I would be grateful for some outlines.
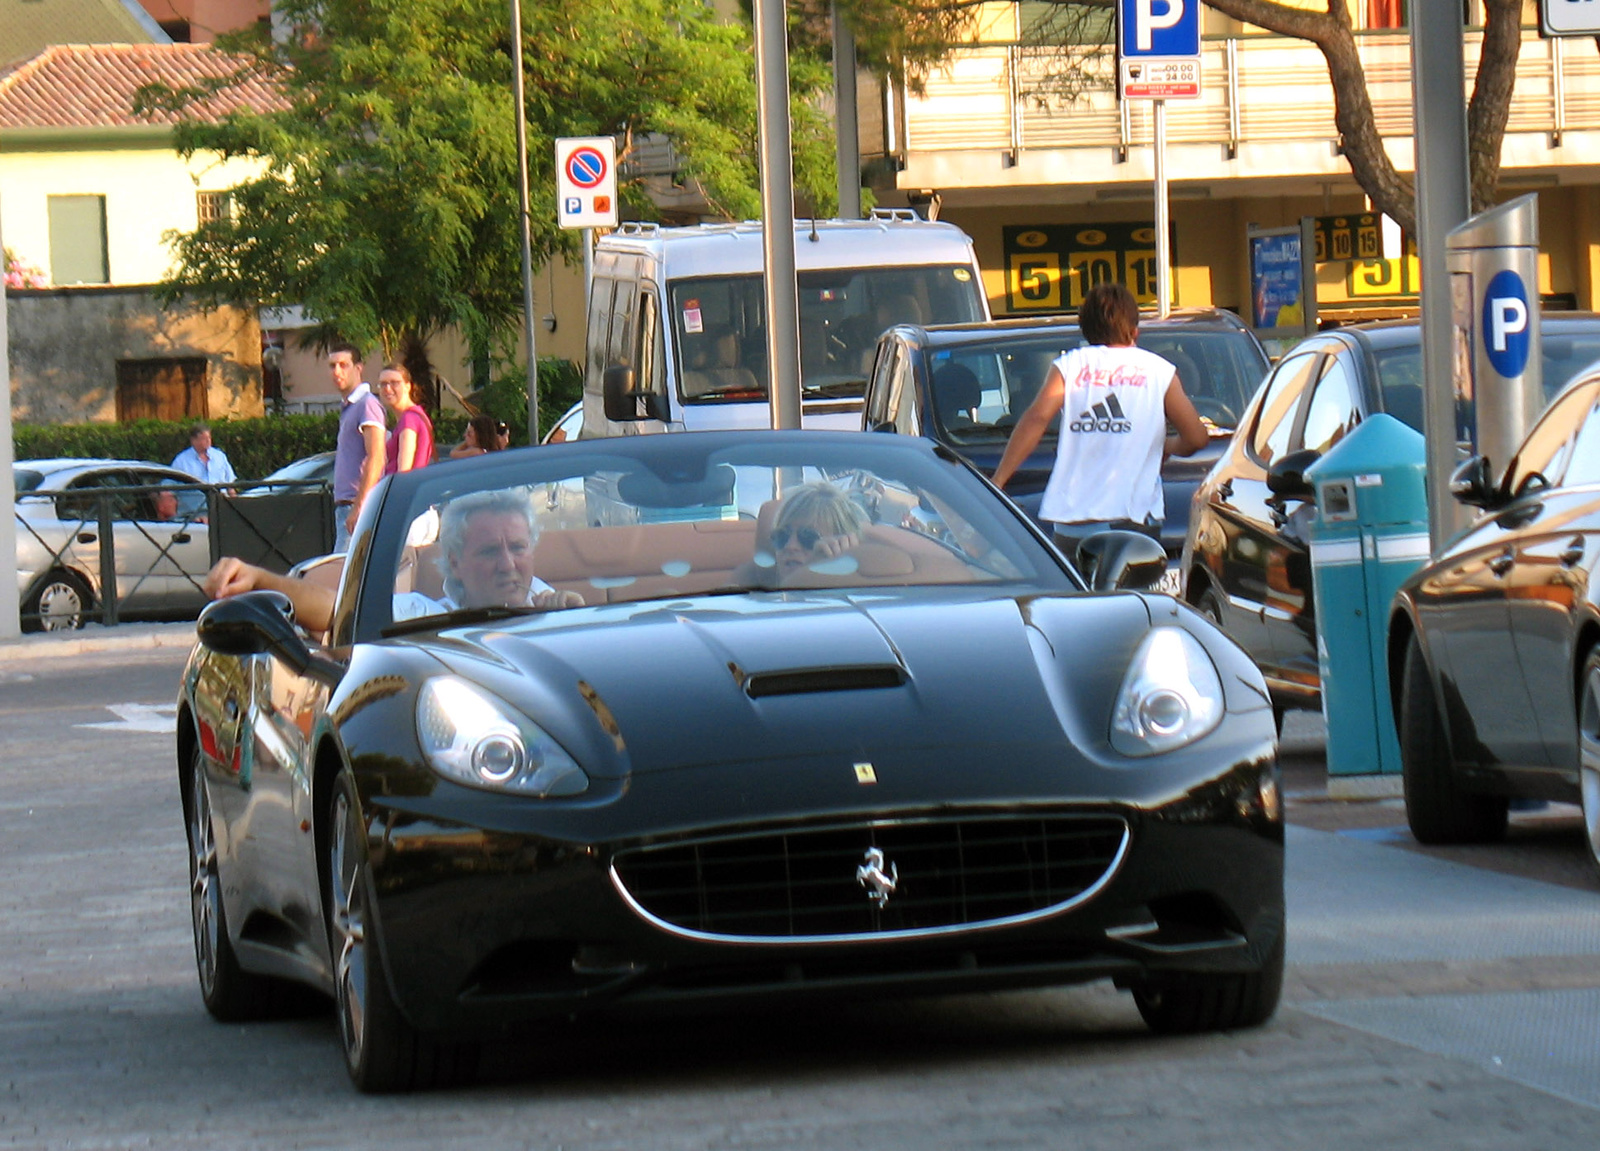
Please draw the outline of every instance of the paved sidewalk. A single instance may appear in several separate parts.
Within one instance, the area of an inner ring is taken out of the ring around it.
[[[195,621],[179,621],[170,623],[125,624],[112,627],[90,624],[79,630],[25,635],[19,639],[0,641],[0,664],[91,653],[147,650],[161,648],[189,648],[195,641]]]

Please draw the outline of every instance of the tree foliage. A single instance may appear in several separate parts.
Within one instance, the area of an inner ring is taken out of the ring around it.
[[[176,132],[180,152],[257,160],[262,173],[233,190],[229,217],[169,238],[178,260],[164,294],[200,304],[299,305],[321,325],[314,333],[323,341],[338,336],[394,352],[448,325],[459,325],[480,348],[495,334],[514,330],[521,312],[521,285],[509,13],[503,0],[279,0],[274,11],[293,33],[279,41],[256,29],[218,42],[240,60],[239,74],[269,78],[284,93],[286,108],[269,112],[236,111],[219,122],[189,119]],[[756,102],[749,28],[718,23],[708,6],[694,0],[523,0],[523,32],[535,264],[575,251],[576,237],[555,225],[554,139],[566,136],[615,135],[623,148],[646,133],[665,133],[712,203],[730,219],[758,214]],[[833,201],[830,130],[810,99],[827,72],[802,63],[792,78],[796,181],[799,195],[826,210]],[[151,88],[140,96],[145,106],[188,107],[207,92]],[[636,182],[622,189],[629,214],[649,219],[655,210]]]
[[[1228,15],[1281,34],[1308,40],[1318,47],[1327,62],[1335,99],[1335,121],[1342,149],[1356,179],[1378,209],[1397,221],[1406,231],[1415,234],[1414,182],[1396,170],[1378,133],[1347,0],[1325,0],[1325,11],[1296,7],[1273,0],[1205,0],[1212,7]],[[1484,0],[1485,26],[1480,62],[1467,112],[1469,167],[1472,212],[1480,211],[1496,203],[1502,142],[1507,121],[1521,42],[1521,0]]]

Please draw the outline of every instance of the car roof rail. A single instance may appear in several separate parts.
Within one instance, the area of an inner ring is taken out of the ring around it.
[[[652,237],[658,235],[661,229],[658,223],[651,221],[623,221],[619,225],[617,233],[624,236]]]
[[[890,222],[920,222],[921,218],[914,208],[885,207],[873,207],[869,219],[877,221]]]

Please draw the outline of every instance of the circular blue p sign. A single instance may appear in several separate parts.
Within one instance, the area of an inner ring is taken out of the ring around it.
[[[1481,329],[1488,360],[1501,377],[1514,378],[1522,375],[1527,363],[1530,347],[1530,325],[1538,319],[1531,312],[1524,283],[1517,273],[1508,269],[1499,272],[1491,279],[1484,297]]]

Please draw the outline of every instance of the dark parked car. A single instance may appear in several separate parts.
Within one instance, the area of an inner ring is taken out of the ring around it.
[[[1408,820],[1415,836],[1425,843],[1482,841],[1498,837],[1505,827],[1509,798],[1522,797],[1581,803],[1589,855],[1600,869],[1600,582],[1595,579],[1600,558],[1600,373],[1589,373],[1554,400],[1501,475],[1492,475],[1481,457],[1463,464],[1452,486],[1457,498],[1485,513],[1444,554],[1401,586],[1390,622],[1388,652],[1397,728],[1401,745]]]
[[[1078,326],[1069,320],[1027,320],[923,327],[900,325],[883,334],[865,400],[864,429],[926,436],[946,444],[991,476],[999,463],[1014,424],[1039,391],[1052,361],[1083,342]],[[1166,319],[1143,318],[1137,343],[1177,364],[1181,382],[1213,434],[1210,445],[1192,457],[1167,459],[1162,471],[1166,515],[1161,538],[1174,562],[1161,590],[1177,593],[1177,558],[1183,544],[1191,498],[1200,480],[1222,452],[1250,398],[1269,365],[1261,346],[1234,314],[1216,310],[1184,310]],[[1058,419],[1007,487],[1007,493],[1035,519],[1056,454]]]
[[[1211,618],[1248,651],[1265,673],[1278,709],[1320,706],[1320,682],[1307,531],[1314,509],[1295,498],[1275,495],[1268,483],[1275,465],[1301,472],[1318,455],[1329,450],[1369,414],[1385,411],[1421,432],[1423,400],[1419,331],[1415,321],[1393,321],[1334,329],[1305,339],[1282,357],[1254,397],[1238,435],[1195,493],[1182,560],[1184,598]],[[1554,395],[1582,369],[1600,358],[1600,314],[1557,313],[1543,317],[1543,378],[1547,395]]]
[[[1117,980],[1157,1031],[1258,1025],[1276,1009],[1284,960],[1283,839],[1272,719],[1261,675],[1234,643],[1172,597],[1114,588],[1158,579],[1165,559],[1155,542],[1133,533],[1102,533],[1092,589],[969,467],[926,440],[847,433],[742,431],[578,441],[443,464],[387,479],[365,506],[341,577],[336,559],[314,569],[317,580],[340,579],[327,648],[296,631],[290,598],[254,591],[208,607],[179,693],[177,759],[188,832],[197,966],[204,1003],[222,1020],[270,1014],[287,979],[334,996],[347,1065],[363,1090],[406,1089],[470,1070],[474,1042],[572,1013]],[[832,527],[801,510],[831,508]]]

